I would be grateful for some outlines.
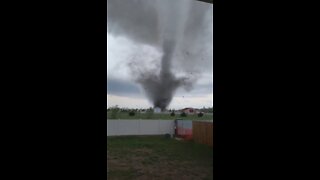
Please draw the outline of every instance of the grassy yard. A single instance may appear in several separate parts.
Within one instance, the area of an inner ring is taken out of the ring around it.
[[[112,118],[112,113],[110,112],[107,113],[107,118],[110,119],[155,119],[160,120],[158,119],[168,120],[172,120],[180,118],[182,119],[191,120],[211,120],[213,119],[213,115],[211,114],[205,114],[201,117],[199,117],[195,114],[189,115],[186,116],[188,117],[182,117],[178,114],[177,114],[174,116],[170,116],[170,114],[155,113],[151,115],[146,113],[137,113],[133,116],[129,116],[129,113],[127,112],[118,112],[116,116],[116,118]]]
[[[163,136],[126,136],[122,137],[108,137],[107,148],[108,179],[113,180],[129,179],[138,180],[199,180],[211,180],[213,177],[212,171],[213,167],[213,149],[205,145],[197,144],[191,142],[174,140]]]

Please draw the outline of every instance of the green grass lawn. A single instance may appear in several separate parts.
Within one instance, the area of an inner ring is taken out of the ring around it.
[[[167,120],[174,120],[179,118],[187,120],[211,120],[213,119],[213,115],[211,114],[205,114],[201,117],[197,117],[199,116],[197,114],[187,115],[187,117],[181,117],[180,114],[176,114],[175,116],[170,116],[170,114],[155,113],[151,115],[146,113],[137,113],[133,116],[129,116],[129,113],[127,112],[118,112],[116,116],[116,118],[112,118],[112,113],[110,112],[107,113],[107,118],[110,119],[155,119],[160,120],[158,119]]]
[[[212,147],[200,144],[196,144],[191,141],[180,141],[162,136],[124,136],[122,137],[108,137],[107,148],[108,179],[112,180],[119,179],[147,180],[151,179],[158,180],[175,180],[179,179],[186,180],[211,180],[213,177],[212,171],[213,167],[213,151]]]

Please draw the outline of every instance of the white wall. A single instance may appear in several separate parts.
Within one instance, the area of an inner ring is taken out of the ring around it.
[[[174,134],[174,120],[107,120],[107,136],[128,135],[155,135],[170,134]]]

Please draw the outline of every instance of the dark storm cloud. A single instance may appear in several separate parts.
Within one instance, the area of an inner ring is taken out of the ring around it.
[[[123,96],[132,97],[142,97],[142,95],[139,89],[136,84],[135,84],[130,81],[126,81],[113,78],[108,78],[107,85],[107,93],[111,95]],[[207,95],[212,93],[212,84],[203,84],[199,85],[195,85],[196,87],[192,92],[192,94],[187,92],[181,91],[183,90],[178,90],[177,93],[180,96],[185,95],[198,96]]]
[[[157,70],[150,72],[150,65],[139,63],[139,59],[134,59],[128,64],[132,72],[133,79],[142,86],[145,91],[148,98],[153,102],[154,106],[160,107],[163,110],[169,105],[177,89],[180,87],[190,90],[196,82],[202,71],[201,67],[208,67],[207,63],[197,63],[197,61],[205,59],[210,62],[210,47],[209,52],[207,47],[210,41],[210,27],[208,30],[208,21],[210,24],[210,18],[206,18],[212,7],[207,4],[189,0],[108,0],[108,32],[116,36],[125,36],[139,43],[151,45],[156,47],[161,50],[163,54],[159,61],[161,61],[160,65]],[[179,65],[180,69],[184,74],[177,78],[173,64]]]
[[[129,81],[125,81],[111,78],[108,78],[107,81],[107,93],[111,95],[126,96],[140,96],[140,91],[136,84],[133,84],[133,83]]]

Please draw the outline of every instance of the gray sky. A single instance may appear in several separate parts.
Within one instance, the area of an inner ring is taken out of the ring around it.
[[[161,24],[159,27],[159,18],[156,13],[159,8],[162,4],[153,0],[108,0],[107,43],[107,83],[108,107],[118,105],[121,107],[136,108],[146,108],[154,106],[146,97],[145,93],[140,85],[134,81],[134,75],[127,63],[132,62],[144,69],[152,71],[159,67],[163,52],[158,44],[161,40]],[[187,91],[183,88],[178,88],[168,108],[172,108],[177,109],[187,107],[195,107],[199,108],[205,106],[207,107],[212,106],[212,87],[213,83],[212,60],[213,47],[212,46],[212,30],[213,24],[212,19],[212,4],[203,3],[203,2],[192,1],[189,5],[190,13],[186,17],[184,26],[183,35],[179,40],[172,62],[172,71],[177,76],[184,76],[188,73],[196,77],[192,89]],[[166,12],[163,14],[169,14],[173,12]],[[179,0],[177,4],[180,8]],[[203,22],[199,22],[200,17]]]

